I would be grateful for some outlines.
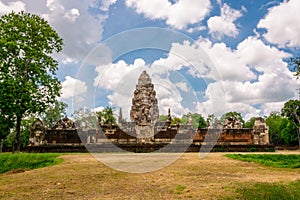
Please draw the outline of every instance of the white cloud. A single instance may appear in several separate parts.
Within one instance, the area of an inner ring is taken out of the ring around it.
[[[74,9],[69,10],[65,13],[64,17],[69,20],[69,21],[74,23],[76,20],[80,15],[80,13],[78,9],[72,8]]]
[[[101,3],[100,9],[104,11],[108,11],[110,6],[116,3],[118,1],[116,0],[102,0]]]
[[[263,35],[269,42],[277,44],[281,46],[296,47],[300,47],[300,39],[299,35],[300,31],[300,18],[296,16],[298,16],[300,8],[300,0],[290,0],[284,2],[277,6],[270,8],[268,14],[262,19],[260,21],[257,26],[259,28],[263,28],[267,29],[267,33]]]
[[[268,116],[270,113],[275,111],[276,112],[280,112],[284,105],[285,101],[283,102],[275,102],[265,103],[262,107],[261,109],[265,116]]]
[[[178,29],[184,29],[187,25],[201,22],[209,13],[211,8],[210,0],[197,0],[199,1],[191,0],[178,0],[173,4],[167,0],[126,0],[126,5],[129,7],[135,8],[137,13],[142,14],[146,17],[155,20],[155,19],[166,20],[166,24]]]
[[[17,1],[9,0],[7,4],[0,1],[0,15],[14,10],[16,12],[27,9],[26,11],[40,16],[46,19],[49,23],[58,33],[60,37],[62,37],[64,42],[63,53],[56,56],[58,60],[62,60],[63,64],[72,61],[75,63],[84,59],[102,38],[103,24],[107,17],[107,13],[97,14],[89,12],[92,9],[96,9],[100,10],[99,6],[95,4],[95,0],[80,0],[82,1],[72,0],[67,1],[61,0],[49,0],[45,1],[35,0],[21,0]]]
[[[248,65],[255,68],[258,71],[266,73],[272,72],[276,72],[275,71],[279,74],[283,73],[284,74],[291,74],[289,71],[285,62],[284,63],[282,59],[290,57],[290,54],[284,52],[274,47],[268,46],[270,45],[265,45],[262,41],[254,37],[248,37],[237,46],[237,52],[242,61]]]
[[[23,11],[21,10],[25,11],[25,3],[21,2],[23,1],[18,1],[5,3],[1,1],[0,2],[0,15],[2,15],[10,13],[11,11],[18,12]]]
[[[76,96],[78,99],[78,96],[85,94],[87,91],[87,87],[86,83],[80,80],[70,77],[71,76],[66,76],[65,79],[66,80],[62,82],[62,88],[61,93],[62,91],[61,98],[64,99],[68,99]]]
[[[103,32],[102,23],[106,17],[102,15],[93,16],[89,11],[90,7],[93,6],[93,0],[75,1],[77,0],[68,1],[68,2],[60,0],[48,0],[46,5],[49,10],[45,13],[42,14],[57,31],[60,36],[64,39],[64,46],[63,53],[65,57],[64,59],[73,60],[79,61],[86,57],[91,50],[95,47],[96,43],[100,41],[102,37],[102,30]]]
[[[239,53],[226,46],[226,44],[222,43],[218,43],[212,44],[209,40],[200,38],[197,42],[200,47],[206,52],[208,56],[213,63],[210,68],[210,72],[206,76],[215,80],[227,80],[244,81],[256,79],[256,75],[252,72],[247,64],[243,59]]]
[[[146,62],[142,59],[136,59],[133,65],[129,65],[123,60],[121,60],[116,63],[112,63],[105,65],[101,65],[99,66],[95,69],[98,74],[94,81],[94,86],[103,88],[109,90],[115,90],[118,86],[124,77],[125,76],[132,73],[137,77],[138,72],[142,69],[146,67]],[[140,70],[136,70],[140,68]]]
[[[282,60],[290,55],[273,47],[266,45],[259,39],[252,37],[248,37],[237,46],[237,50],[234,52],[240,59],[240,63],[243,63],[244,66],[248,66],[260,72],[257,76],[257,80],[250,80],[243,82],[228,79],[223,81],[228,102],[234,102],[257,103],[263,103],[283,101],[294,96],[296,85],[292,73],[287,69],[287,64]],[[242,77],[245,74],[241,74]]]
[[[178,43],[173,43],[167,58],[162,58],[153,62],[152,68],[156,71],[154,72],[162,74],[168,71],[173,71],[182,69],[184,67],[190,67],[192,72],[194,73],[190,74],[196,77],[207,73],[208,69],[208,65],[210,68],[210,61],[206,54],[196,43],[192,44],[188,41],[184,41],[182,44]]]
[[[97,107],[91,110],[93,112],[100,112],[104,110],[105,108],[102,106],[98,106],[100,107]]]
[[[240,11],[230,8],[225,2],[224,4],[221,8],[221,15],[219,16],[214,16],[209,18],[207,22],[208,27],[209,29],[209,33],[210,33],[216,38],[221,39],[224,35],[232,37],[236,37],[237,36],[239,32],[234,22],[240,17],[243,15]]]
[[[179,82],[175,84],[178,88],[179,86],[179,89],[185,92],[188,92],[189,90],[189,89],[186,82]]]
[[[289,57],[290,55],[274,47],[264,44],[262,41],[255,37],[249,37],[237,45],[237,49],[233,50],[228,47],[223,43],[216,43],[213,45],[209,40],[201,39],[197,41],[201,47],[205,50],[215,65],[216,70],[206,75],[212,78],[214,74],[219,72],[222,79],[213,79],[218,82],[210,83],[207,88],[206,93],[207,101],[200,104],[207,107],[205,109],[198,106],[198,110],[208,114],[213,112],[213,109],[218,110],[214,106],[213,99],[210,94],[210,93],[218,88],[224,87],[225,95],[225,111],[236,111],[240,112],[248,119],[255,115],[268,115],[272,105],[282,105],[276,102],[283,102],[295,96],[295,91],[297,87],[297,82],[292,73],[288,70],[287,65],[282,59]],[[262,105],[262,108],[256,108],[252,105]],[[279,110],[276,106],[275,110]]]

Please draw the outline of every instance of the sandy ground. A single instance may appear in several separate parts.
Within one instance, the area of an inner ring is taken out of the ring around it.
[[[0,175],[0,199],[188,199],[219,199],[232,195],[236,189],[242,185],[258,182],[286,182],[300,180],[300,169],[284,169],[268,167],[258,164],[233,160],[225,157],[223,153],[210,153],[204,158],[199,159],[199,153],[186,153],[172,164],[157,171],[137,174],[118,171],[109,167],[98,161],[91,154],[75,154],[63,155],[64,162],[59,165],[27,171],[20,173],[8,173]],[[290,154],[300,154],[300,151],[281,151],[275,153]]]

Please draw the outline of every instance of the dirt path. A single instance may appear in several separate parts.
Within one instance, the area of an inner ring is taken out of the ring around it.
[[[300,178],[300,169],[283,169],[267,167],[257,164],[233,160],[225,157],[223,153],[210,153],[207,157],[200,159],[197,153],[187,153],[171,165],[158,171],[140,174],[133,174],[117,171],[108,167],[94,159],[90,154],[74,154],[61,156],[66,160],[62,164],[50,167],[33,170],[22,173],[0,175],[0,199],[188,199],[215,199],[230,195],[240,184],[244,184],[256,182],[283,182],[294,181]],[[292,152],[275,152],[278,153],[295,153],[300,154],[300,151]]]

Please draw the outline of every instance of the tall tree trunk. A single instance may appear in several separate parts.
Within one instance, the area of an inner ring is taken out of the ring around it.
[[[297,127],[298,133],[298,137],[299,149],[300,147],[300,126]]]
[[[20,152],[21,142],[20,144],[20,140],[21,124],[22,116],[17,116],[16,129],[16,134],[13,147],[13,153],[16,152]]]

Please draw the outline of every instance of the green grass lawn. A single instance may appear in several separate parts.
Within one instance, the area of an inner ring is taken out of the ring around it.
[[[294,182],[284,183],[254,183],[256,184],[250,183],[242,184],[236,191],[234,197],[230,197],[227,199],[243,199],[248,200],[246,199],[257,200],[263,199],[282,200],[296,200],[300,199],[300,179]],[[271,154],[225,154],[226,157],[249,162],[253,162],[262,164],[268,166],[282,168],[300,168],[300,155],[293,155]]]
[[[264,199],[281,200],[296,200],[300,199],[300,180],[297,181],[288,183],[257,183],[249,185],[242,185],[238,190],[237,188],[235,197],[229,197],[229,199],[233,199],[258,200]]]
[[[282,168],[300,168],[300,155],[294,155],[270,154],[226,154],[225,156],[229,158],[250,162],[254,162],[262,164],[268,166]]]
[[[14,154],[8,153],[2,153],[4,154],[0,154],[0,174],[13,170],[20,169],[34,169],[53,165],[61,163],[64,160],[57,157],[61,155],[62,154],[54,153],[18,153]]]

